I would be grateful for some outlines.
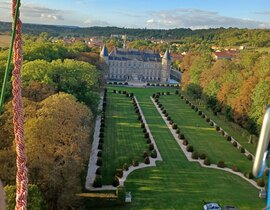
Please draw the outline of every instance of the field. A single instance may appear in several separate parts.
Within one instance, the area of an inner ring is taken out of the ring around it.
[[[4,48],[5,47],[9,47],[10,43],[11,36],[9,35],[4,35],[0,34],[0,47]]]
[[[252,209],[252,210],[264,208],[264,200],[258,199],[258,190],[241,178],[226,172],[219,171],[212,169],[206,169],[201,167],[196,163],[189,163],[181,150],[150,99],[151,95],[159,91],[170,91],[174,93],[175,89],[170,89],[114,87],[108,87],[110,93],[113,89],[122,90],[126,90],[134,93],[137,97],[163,159],[163,161],[157,162],[157,167],[147,168],[135,171],[130,175],[125,183],[126,189],[132,193],[132,203],[123,207],[118,207],[114,209],[195,209],[202,209],[202,200],[219,202],[222,205],[235,205],[238,209],[245,210]],[[242,161],[242,154],[237,151],[230,145],[224,146],[229,143],[223,140],[217,140],[217,145],[222,144],[217,150],[224,150],[224,152],[218,152],[212,155],[218,160],[223,158],[222,155],[227,153],[226,158],[229,161],[238,163],[238,158]],[[177,108],[178,101],[171,96],[172,100],[164,100],[164,105],[173,119],[184,126],[184,122],[195,113],[181,113],[188,116],[180,116],[176,110],[186,108],[180,104]],[[239,163],[246,171],[250,165],[247,159],[243,159],[243,164]],[[200,116],[192,116],[197,118],[200,126],[204,126]],[[209,144],[205,143],[200,146],[204,145],[206,153],[211,154],[207,148]],[[203,135],[215,136],[209,128],[209,135],[206,131]],[[186,132],[189,138],[192,138],[192,133],[196,131],[188,133],[188,128]],[[196,139],[194,139],[194,147],[199,149],[199,144],[195,144]],[[228,157],[231,152],[233,157]],[[115,136],[120,134],[112,134],[110,135]],[[110,147],[114,144],[112,140]],[[186,123],[192,123],[190,118],[191,121]]]

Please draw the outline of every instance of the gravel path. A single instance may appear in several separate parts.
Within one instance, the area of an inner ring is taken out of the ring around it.
[[[200,164],[200,166],[206,168],[210,168],[224,171],[229,172],[238,176],[239,176],[247,181],[252,184],[255,188],[260,189],[264,189],[263,187],[259,187],[255,181],[247,178],[241,173],[240,172],[236,172],[229,168],[223,168],[217,167],[217,165],[216,164],[212,164],[208,166],[203,164],[203,161],[205,161],[200,159],[196,160],[191,158],[192,153],[186,151],[186,146],[182,144],[182,140],[179,140],[178,135],[176,132],[176,130],[172,129],[172,127],[169,123],[166,117],[163,115],[161,110],[155,102],[153,98],[151,97],[150,97],[153,103],[163,119],[167,126],[170,130],[176,141],[182,150],[189,162],[196,162]]]

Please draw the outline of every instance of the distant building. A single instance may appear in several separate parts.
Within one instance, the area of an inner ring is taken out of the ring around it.
[[[163,56],[159,54],[152,51],[140,51],[136,49],[124,49],[122,48],[114,49],[109,54],[106,46],[104,45],[102,50],[100,54],[101,59],[109,66],[108,78],[111,80],[130,81],[155,82],[159,82],[164,83],[168,82],[170,77],[171,63],[171,58],[168,49]]]
[[[224,59],[230,60],[235,57],[238,53],[236,50],[218,51],[220,50],[217,51],[213,53],[213,57],[215,60],[219,60]]]

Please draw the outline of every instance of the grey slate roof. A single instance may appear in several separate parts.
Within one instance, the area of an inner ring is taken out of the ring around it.
[[[102,52],[101,50],[100,56],[108,56],[109,55],[108,50],[106,46],[107,45],[103,45]]]
[[[167,49],[163,57],[163,58],[167,60],[171,60],[170,54],[168,50]]]
[[[110,53],[109,58],[109,60],[120,60],[124,61],[131,60],[136,60],[145,62],[149,61],[156,62],[161,62],[161,58],[159,54],[152,51],[140,51],[136,49],[129,49],[117,48],[119,49],[115,49]]]

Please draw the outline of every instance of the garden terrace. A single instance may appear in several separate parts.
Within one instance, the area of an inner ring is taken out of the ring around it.
[[[249,183],[237,176],[229,173],[212,169],[202,168],[196,163],[192,163],[187,160],[168,128],[156,109],[150,98],[154,93],[159,92],[170,91],[171,95],[176,91],[172,88],[138,88],[118,87],[117,90],[126,90],[135,94],[139,102],[152,134],[162,157],[163,161],[157,162],[157,166],[134,171],[128,177],[125,183],[126,189],[132,193],[132,203],[125,208],[131,209],[202,209],[202,200],[218,202],[223,205],[228,204],[236,206],[239,209],[259,209],[264,207],[264,201],[258,198],[258,190]],[[176,112],[172,112],[166,107],[168,113],[176,121],[174,116]],[[228,150],[229,154],[234,148],[232,145]],[[117,87],[112,87],[108,87],[109,92]],[[223,139],[228,145],[229,143]]]
[[[188,105],[185,100],[176,95],[172,95],[170,96],[164,96],[160,97],[160,101],[164,106],[168,113],[174,113],[172,118],[177,124],[187,140],[194,148],[199,154],[203,153],[207,155],[208,158],[210,158],[211,162],[217,164],[220,160],[224,161],[227,167],[231,168],[235,165],[242,173],[251,171],[252,167],[252,161],[248,160],[246,156],[238,149],[229,141],[227,141],[225,137],[207,122],[205,118],[197,112]]]

